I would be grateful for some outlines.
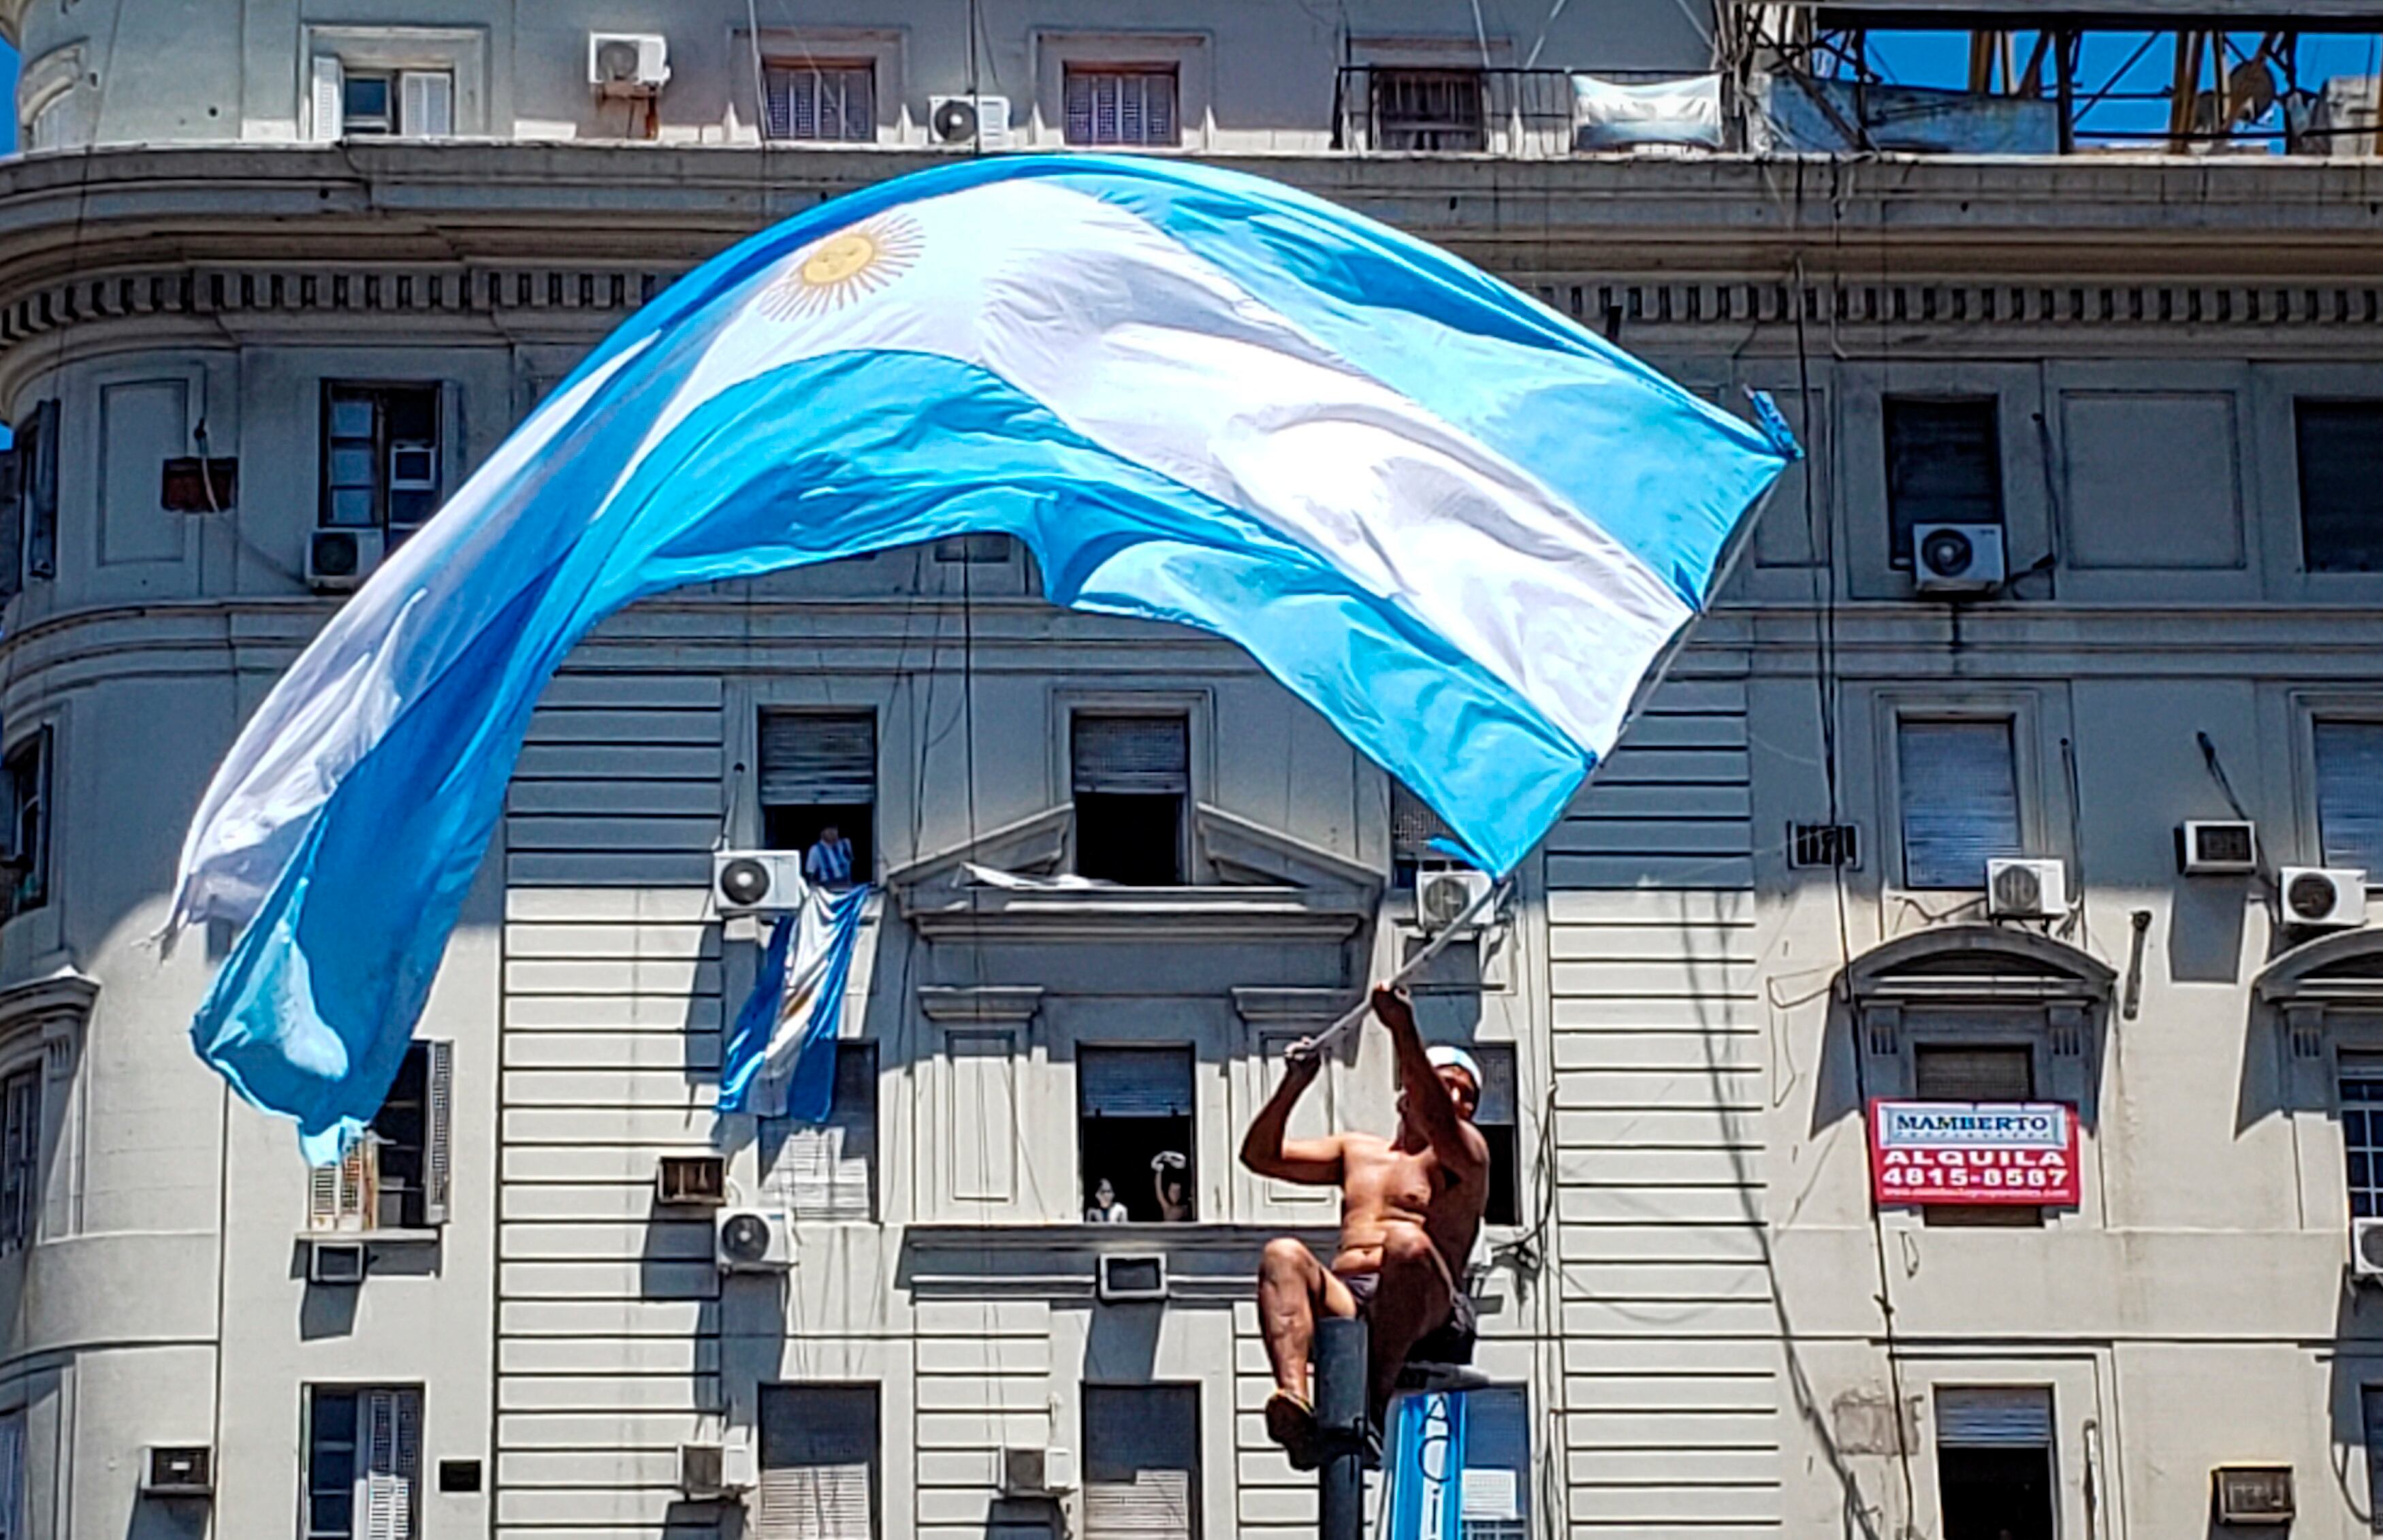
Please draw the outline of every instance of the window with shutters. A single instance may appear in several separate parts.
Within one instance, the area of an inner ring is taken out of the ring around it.
[[[1180,142],[1178,118],[1179,74],[1177,66],[1103,64],[1090,67],[1066,66],[1063,71],[1064,135],[1067,144],[1087,146],[1173,147]]]
[[[12,444],[6,452],[9,502],[6,528],[0,530],[0,598],[19,591],[26,580],[55,577],[58,493],[58,435],[59,403],[55,399],[40,401],[14,425]]]
[[[2295,401],[2295,435],[2304,570],[2314,573],[2383,573],[2383,400],[2329,400],[2304,399]]]
[[[766,709],[758,718],[759,782],[764,842],[770,848],[803,851],[811,879],[833,885],[870,881],[874,869],[874,838],[878,750],[874,710]]]
[[[874,62],[804,59],[769,62],[763,68],[765,101],[764,135],[771,140],[838,142],[873,142],[877,136]]]
[[[1078,711],[1071,718],[1071,758],[1076,872],[1084,877],[1144,887],[1178,885],[1184,881],[1187,810],[1191,795],[1188,716],[1180,714],[1151,715]]]
[[[0,871],[6,872],[6,888],[0,890],[0,918],[12,918],[43,906],[47,903],[52,844],[51,789],[54,781],[52,728],[44,724],[12,745],[0,758],[0,794],[6,799],[8,820],[6,854],[0,856]]]
[[[1943,1540],[2053,1540],[2056,1531],[2052,1392],[2048,1386],[1939,1386],[1935,1390],[1937,1472]]]
[[[1485,76],[1479,70],[1416,68],[1375,68],[1368,72],[1373,119],[1372,146],[1378,150],[1475,152],[1486,149]]]
[[[349,137],[445,138],[454,134],[455,80],[451,69],[353,68],[336,55],[321,55],[314,61],[318,140]]]
[[[357,1387],[319,1386],[308,1387],[303,1540],[418,1540],[420,1534],[422,1390],[418,1387]]]
[[[37,1061],[0,1076],[0,1254],[30,1247],[37,1237],[41,1201],[40,1169],[43,1110],[41,1066]]]
[[[874,1219],[877,1137],[877,1053],[873,1043],[838,1043],[833,1108],[827,1123],[814,1126],[783,1118],[760,1120],[759,1148],[763,1167],[762,1191],[767,1201],[798,1220],[863,1222]]]
[[[442,500],[441,388],[436,385],[393,385],[326,382],[322,388],[318,523],[325,527],[384,529],[392,546],[433,516]]]
[[[2368,873],[2369,886],[2383,886],[2383,721],[2319,719],[2313,725],[2315,772],[2321,858],[2325,866],[2363,869]]]
[[[1104,1181],[1134,1222],[1182,1222],[1196,1218],[1194,1056],[1192,1047],[1080,1047],[1077,1053],[1081,1189],[1088,1213]]]
[[[2027,1102],[2035,1095],[2034,1053],[2029,1045],[1920,1044],[1912,1046],[1913,1097],[1921,1101],[1994,1103]],[[2041,1227],[2043,1210],[2029,1204],[1933,1204],[1921,1206],[1923,1225],[1944,1227]]]
[[[1082,1540],[1195,1540],[1200,1534],[1199,1387],[1180,1385],[1084,1386],[1082,1389]]]
[[[2015,747],[2015,722],[2009,716],[1981,720],[1935,721],[1905,717],[1897,721],[1897,771],[1905,886],[1915,889],[1983,889],[1986,859],[2024,854]]]
[[[309,1229],[320,1231],[367,1230],[422,1230],[446,1223],[451,1192],[452,1043],[417,1041],[409,1045],[381,1107],[360,1140],[335,1164],[315,1168],[311,1175]]]
[[[1412,891],[1419,871],[1427,866],[1451,864],[1454,859],[1444,851],[1434,848],[1432,841],[1452,836],[1446,823],[1426,802],[1394,778],[1390,785],[1391,852],[1391,887],[1398,891]]]
[[[2352,1217],[2383,1216],[2383,1053],[2343,1050],[2339,1056],[2337,1087],[2347,1167],[2347,1187]]]
[[[1494,1386],[1465,1394],[1464,1466],[1460,1491],[1462,1540],[1530,1540],[1530,1449],[1528,1392],[1523,1386]]]
[[[875,1540],[880,1525],[880,1394],[876,1385],[778,1384],[759,1387],[760,1470],[747,1533],[755,1540]]]
[[[1921,524],[2001,524],[2004,521],[1998,403],[1994,397],[1929,398],[1889,396],[1882,405],[1892,565],[1908,569],[1913,560],[1913,529]]]

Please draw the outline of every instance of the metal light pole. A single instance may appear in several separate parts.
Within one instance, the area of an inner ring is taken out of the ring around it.
[[[1315,1406],[1322,1459],[1319,1471],[1320,1516],[1319,1540],[1364,1540],[1364,1453],[1366,1427],[1368,1325],[1362,1319],[1330,1318],[1318,1322],[1314,1344]]]

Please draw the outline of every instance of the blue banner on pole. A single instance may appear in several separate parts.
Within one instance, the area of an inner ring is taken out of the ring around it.
[[[1386,1497],[1389,1526],[1378,1540],[1461,1540],[1462,1495],[1465,1453],[1465,1397],[1445,1392],[1405,1396],[1392,1403],[1393,1455],[1389,1464]]]

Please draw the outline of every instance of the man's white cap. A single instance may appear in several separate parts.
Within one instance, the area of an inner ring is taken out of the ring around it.
[[[1436,1068],[1452,1066],[1462,1069],[1470,1077],[1477,1091],[1485,1087],[1484,1077],[1476,1061],[1463,1049],[1452,1045],[1440,1044],[1431,1046],[1427,1051],[1427,1060]]]

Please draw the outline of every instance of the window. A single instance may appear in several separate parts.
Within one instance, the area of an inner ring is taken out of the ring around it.
[[[454,73],[441,68],[350,68],[336,55],[317,55],[315,62],[315,105],[317,140],[357,137],[442,138],[454,133]]]
[[[1477,70],[1388,68],[1370,71],[1374,127],[1373,148],[1392,151],[1481,151],[1487,146],[1484,107],[1484,76]]]
[[[43,725],[0,755],[0,793],[6,796],[8,818],[6,857],[0,864],[8,883],[0,906],[0,918],[13,918],[46,905],[51,838],[52,730]]]
[[[811,851],[830,830],[849,845],[848,858],[825,851],[812,877],[833,885],[870,881],[874,870],[873,830],[877,766],[876,719],[873,711],[769,710],[760,713],[758,735],[764,842],[769,848]]]
[[[827,1123],[816,1127],[787,1119],[762,1119],[759,1131],[763,1170],[762,1191],[771,1202],[799,1220],[867,1222],[874,1218],[874,1171],[876,1135],[877,1063],[875,1044],[848,1042],[837,1044],[833,1109]]]
[[[2383,573],[2383,400],[2303,400],[2295,401],[2295,430],[2304,570],[2314,573]]]
[[[1193,1053],[1186,1047],[1079,1048],[1078,1052],[1080,1171],[1087,1209],[1100,1184],[1105,1180],[1135,1223],[1196,1218],[1196,1171],[1193,1166]]]
[[[939,538],[933,544],[933,557],[937,562],[969,565],[996,565],[1008,563],[1012,556],[1012,536],[996,533],[969,533]]]
[[[1390,790],[1391,845],[1391,888],[1396,891],[1412,891],[1420,869],[1428,863],[1447,863],[1451,859],[1445,852],[1433,849],[1433,839],[1453,837],[1446,823],[1422,798],[1393,778]]]
[[[58,499],[59,403],[52,399],[39,401],[28,420],[16,425],[13,451],[19,467],[19,519],[22,573],[24,578],[50,578],[56,575],[57,503]]]
[[[1071,737],[1077,872],[1081,876],[1132,885],[1176,885],[1183,881],[1184,815],[1190,793],[1188,719],[1180,715],[1127,715],[1079,712],[1073,718]]]
[[[2355,1217],[2383,1216],[2383,1053],[2342,1052],[2340,1059],[2338,1089],[2347,1165],[2347,1181],[2352,1214]]]
[[[2033,1050],[2024,1045],[1988,1045],[1915,1044],[1913,1050],[1914,1097],[1922,1101],[1995,1103],[2025,1102],[2034,1098]],[[1941,1227],[2035,1227],[2043,1225],[2043,1209],[2029,1204],[1930,1204],[1922,1207],[1922,1224]]]
[[[762,72],[765,93],[764,137],[774,140],[850,142],[874,142],[877,133],[873,64],[807,61],[767,65]]]
[[[26,1414],[21,1410],[0,1417],[0,1540],[24,1540],[28,1533],[24,1475]]]
[[[2317,808],[2322,860],[2327,866],[2363,869],[2368,872],[2370,884],[2383,885],[2383,721],[2319,721],[2313,724]]]
[[[1127,1385],[1082,1386],[1082,1540],[1194,1540],[1200,1533],[1199,1398],[1197,1386]]]
[[[1506,1045],[1475,1045],[1468,1049],[1482,1068],[1484,1079],[1474,1122],[1488,1142],[1490,1158],[1489,1187],[1483,1218],[1487,1224],[1513,1226],[1522,1224],[1520,1152],[1515,1050]]]
[[[1905,885],[1916,889],[1982,889],[1986,858],[2022,854],[2012,719],[1973,721],[1903,720],[1897,723],[1898,773]]]
[[[1461,1540],[1529,1540],[1530,1448],[1527,1389],[1519,1386],[1496,1386],[1466,1393],[1464,1469],[1460,1490]]]
[[[441,499],[440,388],[434,385],[398,386],[327,384],[323,388],[320,524],[326,527],[385,528],[395,543],[436,512]]]
[[[419,1388],[356,1388],[312,1386],[307,1398],[304,1540],[414,1540],[419,1534],[422,1394]]]
[[[875,1385],[764,1385],[759,1388],[760,1470],[752,1533],[756,1540],[874,1540],[880,1522],[879,1391]]]
[[[2001,524],[2004,516],[1997,401],[1993,398],[1929,399],[1890,396],[1883,403],[1892,565],[1908,569],[1913,559],[1913,529],[1921,524]]]
[[[39,1063],[12,1071],[0,1080],[0,1254],[29,1247],[36,1238],[41,1206],[40,1167],[42,1123],[42,1081]]]
[[[311,1175],[309,1227],[316,1230],[422,1229],[443,1224],[448,1216],[451,1184],[452,1071],[451,1042],[417,1041],[409,1046],[382,1105],[366,1132],[338,1164],[315,1168]]]
[[[1944,1540],[2054,1540],[2055,1520],[2052,1453],[2053,1412],[2048,1386],[1940,1387],[1935,1390],[1938,1479]]]
[[[1110,66],[1095,68],[1067,67],[1064,71],[1064,135],[1067,144],[1084,146],[1175,146],[1180,142],[1178,121],[1178,71],[1174,66]]]

